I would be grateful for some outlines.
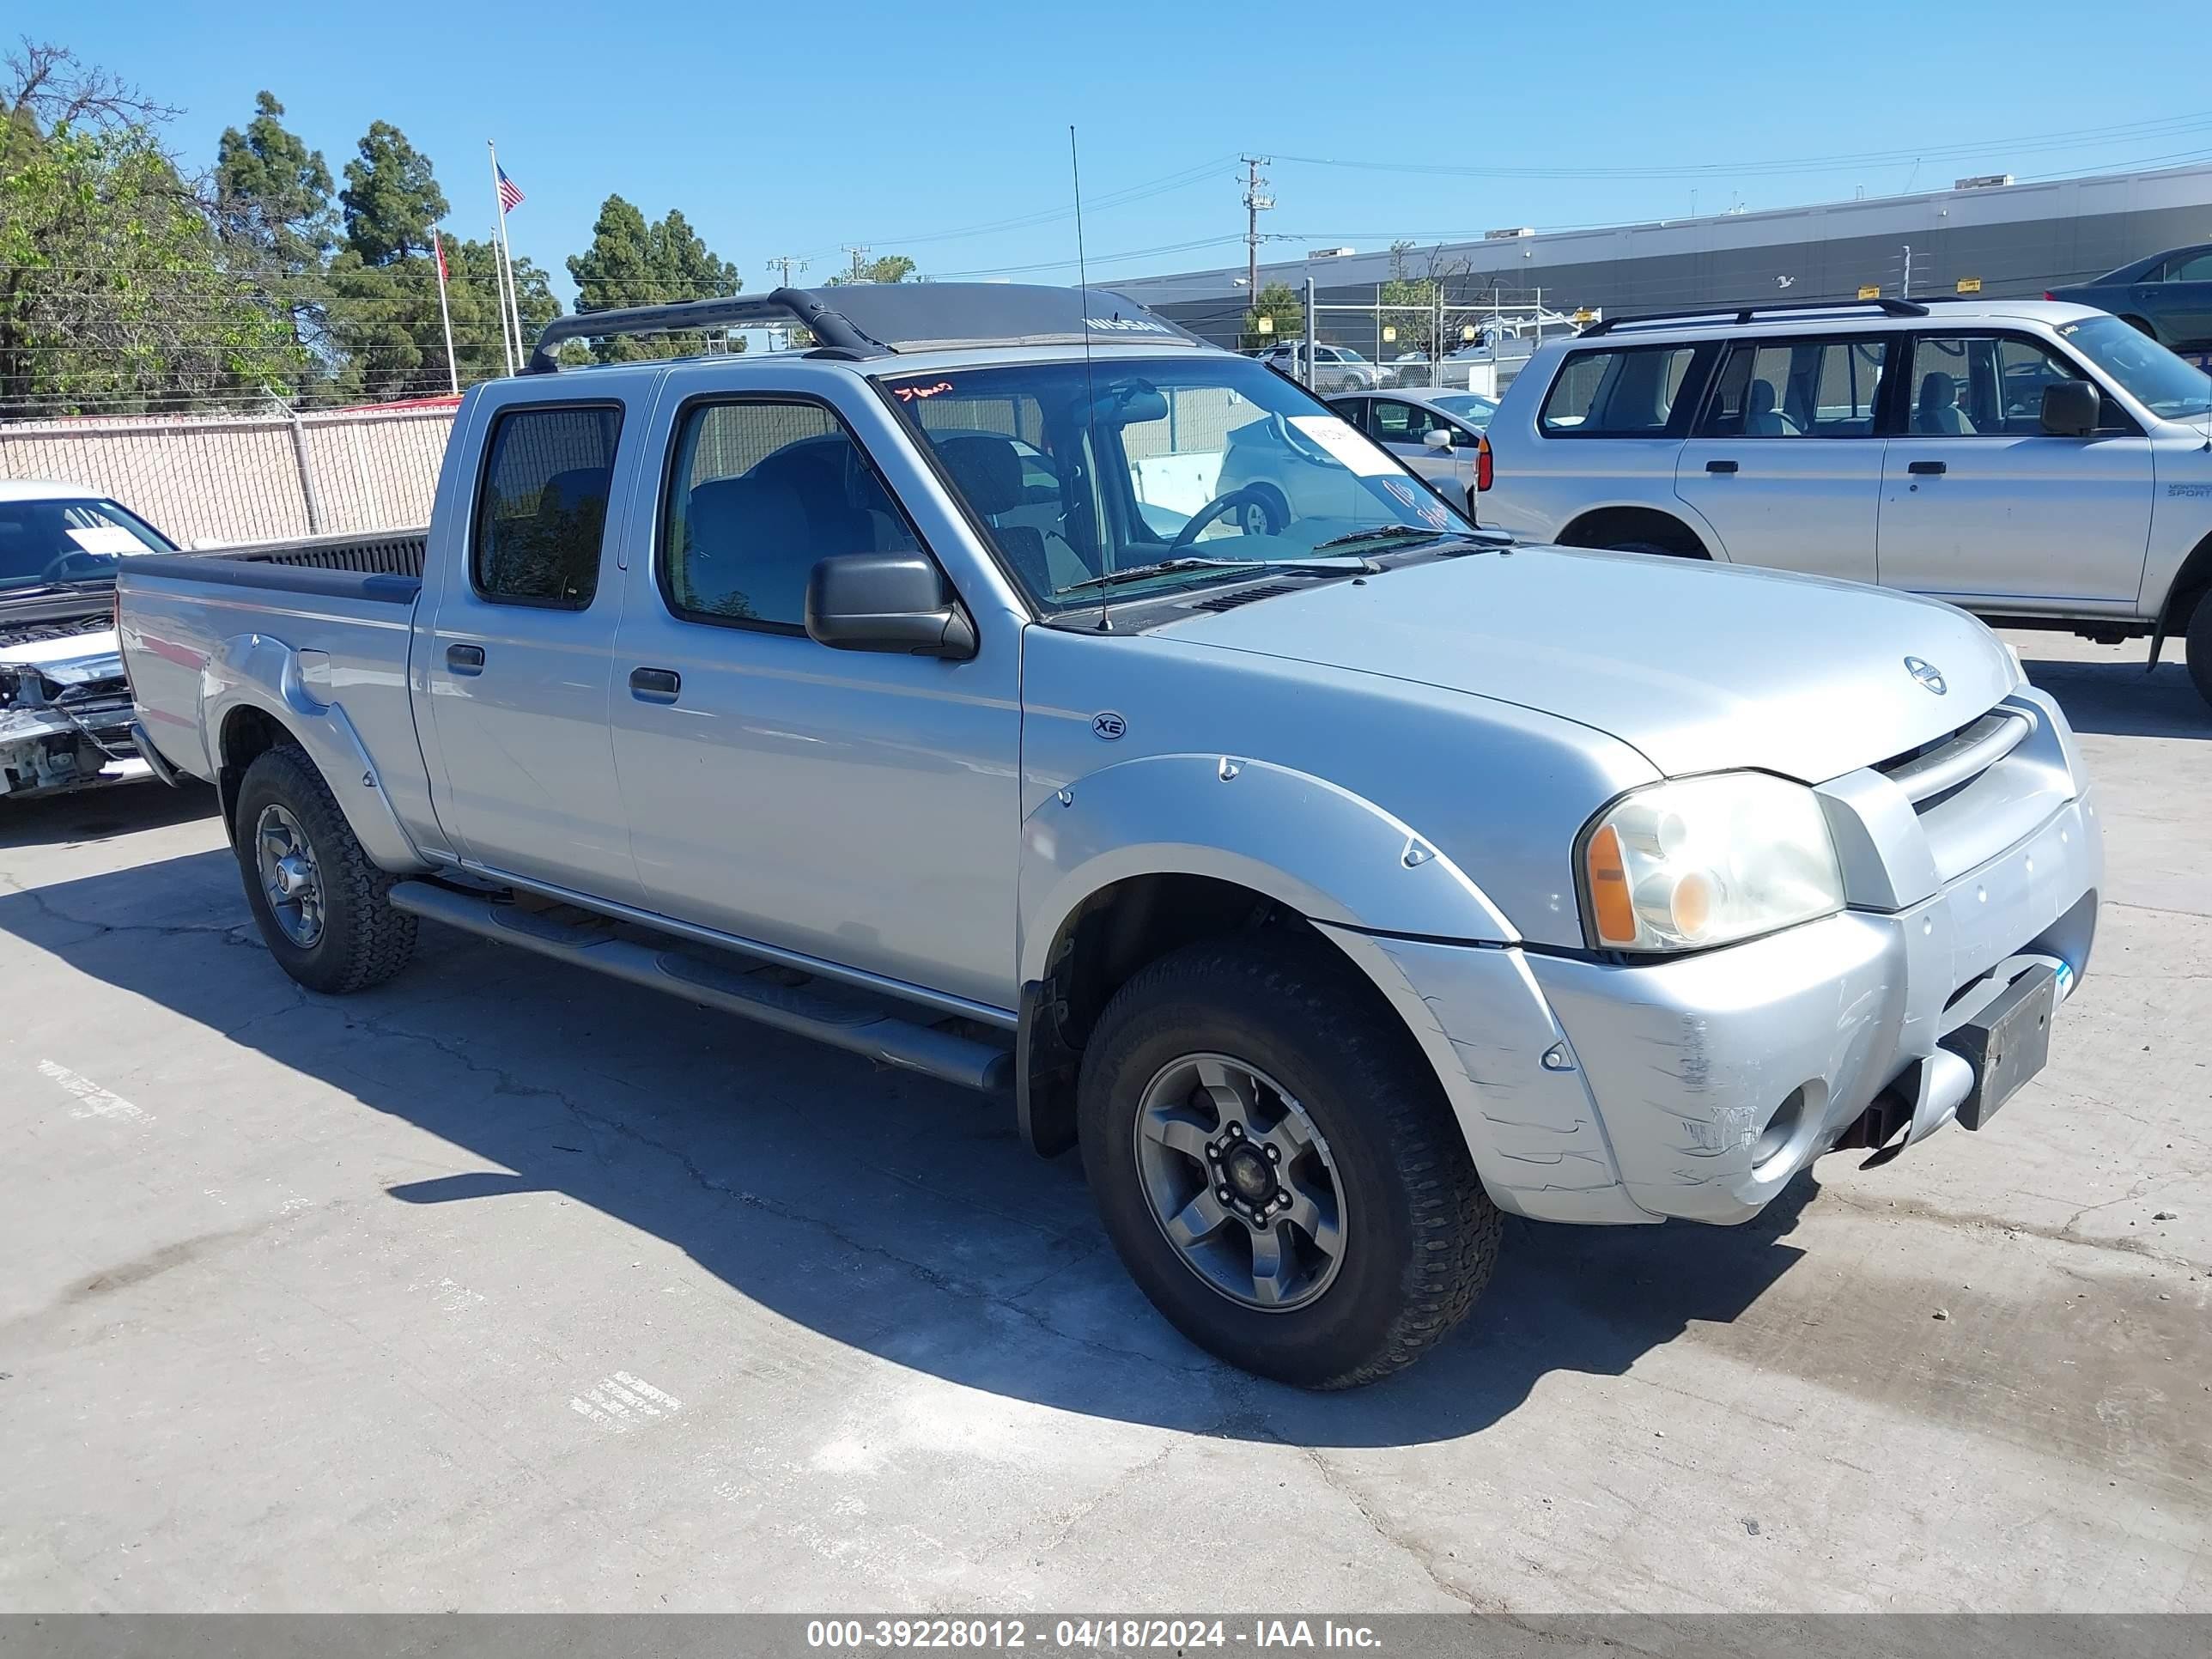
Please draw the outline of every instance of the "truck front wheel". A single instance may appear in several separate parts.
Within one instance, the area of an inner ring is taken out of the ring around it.
[[[1482,1188],[1440,1087],[1371,987],[1323,945],[1293,937],[1266,948],[1255,938],[1196,944],[1139,970],[1110,1002],[1085,1050],[1079,1097],[1085,1169],[1108,1232],[1132,1276],[1161,1313],[1195,1343],[1244,1370],[1304,1388],[1343,1388],[1373,1381],[1413,1361],[1463,1318],[1492,1274],[1500,1243],[1501,1217]]]
[[[384,983],[406,964],[416,940],[416,918],[391,908],[386,896],[396,878],[371,863],[312,760],[296,745],[283,744],[258,755],[246,769],[236,799],[233,841],[251,908],[270,951],[290,977],[311,990],[337,995]]]

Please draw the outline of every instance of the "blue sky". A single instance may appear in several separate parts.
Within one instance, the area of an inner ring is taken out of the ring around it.
[[[1237,153],[1272,154],[1273,258],[1310,248],[1660,217],[1768,207],[1937,186],[1976,172],[2044,175],[2212,157],[2212,99],[2203,3],[1988,6],[1577,5],[1382,8],[1279,0],[1266,5],[842,3],[832,7],[640,0],[621,6],[388,3],[239,9],[164,0],[15,0],[6,31],[62,43],[184,110],[170,136],[189,161],[204,165],[225,125],[244,124],[264,87],[337,173],[371,119],[391,119],[435,161],[458,234],[483,236],[493,221],[486,137],[529,198],[509,220],[514,243],[568,286],[562,258],[585,246],[599,201],[617,191],[654,216],[678,206],[757,289],[773,255],[800,255],[818,281],[854,243],[915,257],[927,273],[1073,281],[1066,125],[1079,127],[1093,277],[1238,264],[1242,229]]]

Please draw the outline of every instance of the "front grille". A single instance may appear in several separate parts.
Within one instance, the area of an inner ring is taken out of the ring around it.
[[[1966,787],[2002,762],[2034,732],[2039,722],[2025,708],[1999,708],[1951,733],[1881,764],[1876,768],[1902,789],[1918,811]]]
[[[1938,874],[1948,881],[1996,856],[2033,832],[2075,793],[2057,734],[2032,706],[2007,702],[1936,738],[1880,763],[1874,769],[1899,788],[1919,821]]]

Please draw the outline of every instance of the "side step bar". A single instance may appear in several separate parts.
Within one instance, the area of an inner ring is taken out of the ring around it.
[[[722,961],[615,934],[604,924],[581,927],[556,915],[421,881],[408,881],[392,887],[389,902],[398,909],[481,936],[678,996],[866,1056],[884,1064],[987,1092],[1010,1087],[1012,1072],[1012,1051],[864,1005],[842,1001],[774,977],[784,971],[735,954]]]

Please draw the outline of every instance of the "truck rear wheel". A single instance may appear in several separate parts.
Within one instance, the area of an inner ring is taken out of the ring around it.
[[[314,764],[297,745],[283,744],[263,752],[247,767],[236,799],[233,841],[251,908],[270,951],[290,977],[311,990],[340,995],[385,982],[406,965],[415,944],[416,919],[391,908],[386,897],[396,878],[371,863]]]
[[[1078,1103],[1085,1169],[1108,1232],[1132,1276],[1161,1313],[1195,1343],[1240,1368],[1298,1386],[1334,1389],[1371,1382],[1411,1363],[1464,1318],[1494,1269],[1502,1219],[1483,1189],[1440,1088],[1370,985],[1321,945],[1297,939],[1268,949],[1249,939],[1195,944],[1138,972],[1109,1005],[1085,1050]]]

